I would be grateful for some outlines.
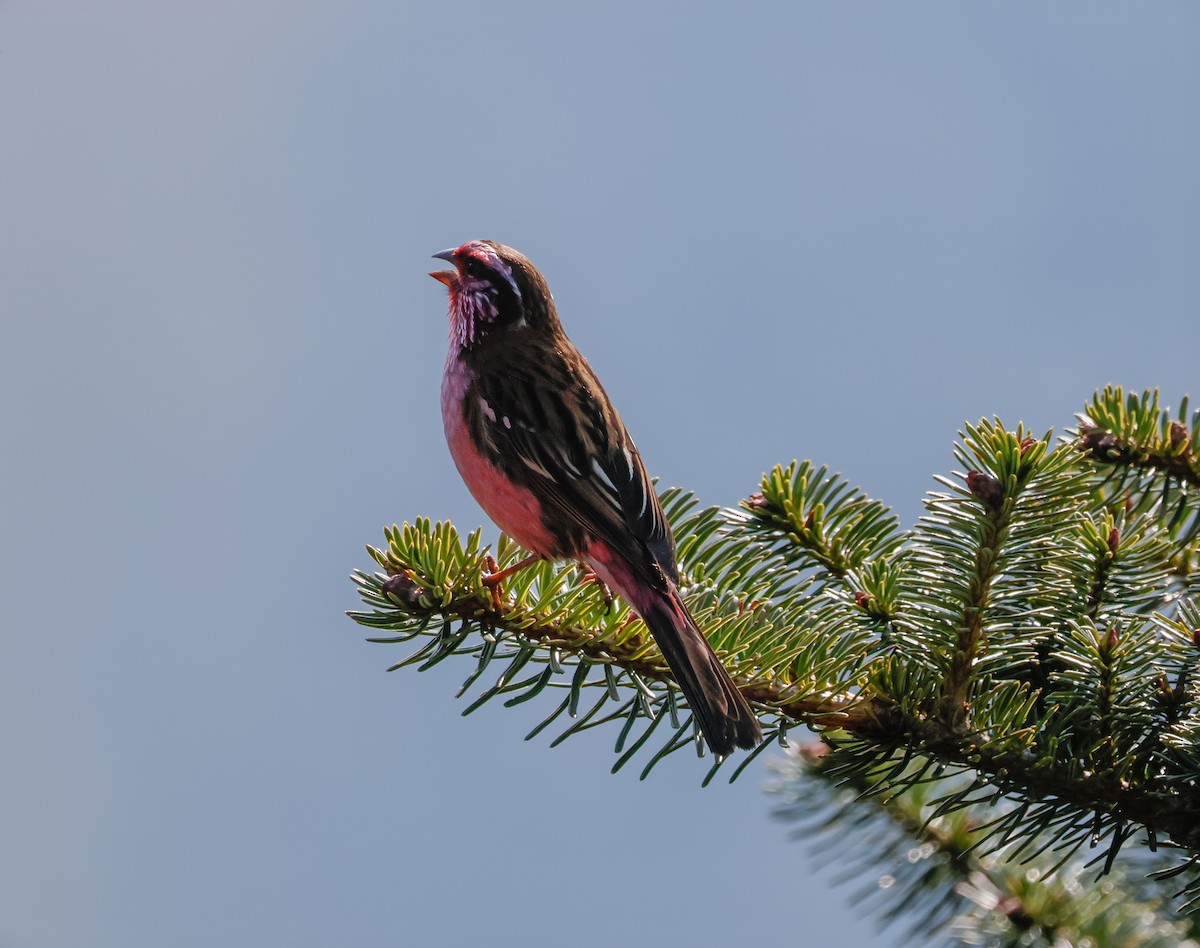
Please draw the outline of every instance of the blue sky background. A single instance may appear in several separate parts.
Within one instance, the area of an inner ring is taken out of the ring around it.
[[[0,581],[7,648],[0,670],[0,946],[673,944],[890,944],[771,817],[765,766],[729,787],[698,788],[707,765],[677,755],[645,782],[609,774],[612,734],[578,738],[557,749],[520,740],[545,707],[489,708],[465,720],[452,695],[466,668],[383,673],[403,652],[367,643],[342,611],[357,604],[347,577],[386,524],[427,514],[471,528],[482,520],[443,446],[437,395],[446,337],[444,290],[426,276],[432,252],[479,236],[519,247],[547,273],[569,331],[596,366],[655,473],[715,504],[734,504],[772,463],[805,456],[840,471],[913,522],[962,422],[990,415],[1061,431],[1095,388],[1110,382],[1196,396],[1200,334],[1200,7],[1194,3],[884,4],[213,2],[201,4],[0,2],[0,431]]]

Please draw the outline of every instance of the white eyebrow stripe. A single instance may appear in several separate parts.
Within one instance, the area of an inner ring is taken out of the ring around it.
[[[520,299],[522,295],[518,286],[509,269],[506,266],[505,273],[506,279],[516,295]]]
[[[523,297],[512,273],[511,267],[496,254],[493,251],[490,255],[494,263],[494,269],[506,278],[506,280],[518,298],[519,300]]]

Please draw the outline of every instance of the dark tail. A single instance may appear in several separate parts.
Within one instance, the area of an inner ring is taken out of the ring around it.
[[[688,612],[677,592],[673,587],[667,596],[657,596],[641,616],[653,635],[698,722],[709,748],[716,755],[727,756],[737,747],[749,749],[761,743],[762,737],[758,719]]]

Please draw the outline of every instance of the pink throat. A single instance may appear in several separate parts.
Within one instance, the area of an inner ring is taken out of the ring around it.
[[[450,292],[449,299],[450,338],[464,348],[474,344],[478,336],[481,322],[494,321],[498,314],[498,309],[484,285],[474,285],[464,282]]]

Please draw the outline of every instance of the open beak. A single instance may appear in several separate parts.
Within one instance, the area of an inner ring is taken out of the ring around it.
[[[430,272],[430,276],[442,283],[448,288],[452,289],[458,284],[459,280],[457,270],[443,270]],[[445,260],[454,264],[454,256],[456,247],[433,254],[434,258]]]

